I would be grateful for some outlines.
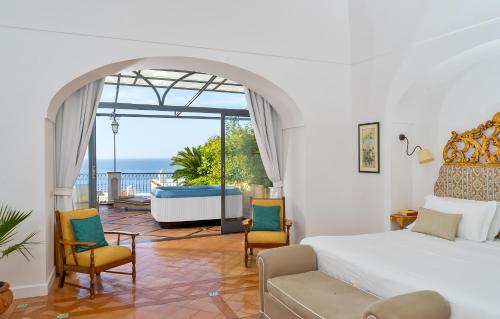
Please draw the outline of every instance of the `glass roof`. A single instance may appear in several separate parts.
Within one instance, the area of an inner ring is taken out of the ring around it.
[[[128,71],[113,75],[107,76],[105,80],[105,84],[116,85],[119,81],[121,86],[153,87],[167,89],[169,88],[195,90],[234,93],[244,93],[244,87],[240,84],[222,77],[198,72],[178,70],[147,69],[149,70]]]
[[[101,109],[113,109],[114,115],[118,109],[123,116],[136,115],[142,114],[146,116],[151,116],[150,112],[171,112],[174,116],[179,116],[185,112],[191,113],[195,112],[202,113],[247,114],[247,107],[244,92],[244,87],[238,83],[219,76],[191,71],[179,70],[147,69],[145,70],[129,71],[107,76],[99,107]],[[156,114],[161,117],[161,113]]]

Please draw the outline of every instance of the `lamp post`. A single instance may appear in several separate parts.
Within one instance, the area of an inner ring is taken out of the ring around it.
[[[113,134],[113,138],[114,156],[114,172],[116,172],[116,136],[118,132],[119,125],[117,121],[116,114],[117,113],[113,112],[111,124],[111,126]]]

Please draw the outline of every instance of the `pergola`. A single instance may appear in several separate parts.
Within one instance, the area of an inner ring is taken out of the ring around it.
[[[145,70],[129,71],[107,76],[105,80],[105,89],[108,89],[107,101],[103,101],[99,103],[97,116],[105,116],[111,119],[111,126],[115,139],[118,132],[118,124],[117,119],[121,117],[150,118],[163,118],[216,120],[220,121],[221,157],[221,193],[222,201],[221,206],[224,232],[242,231],[242,225],[240,220],[225,220],[225,161],[226,119],[231,118],[246,119],[250,120],[250,115],[246,105],[219,105],[215,104],[202,106],[199,102],[204,93],[213,92],[217,93],[219,98],[225,95],[244,94],[244,87],[240,84],[220,76],[191,71],[167,69],[147,69]],[[89,168],[95,179],[96,155],[96,125],[89,143],[88,153],[89,161]],[[167,104],[167,98],[180,90],[186,90],[190,93],[181,95],[187,99],[176,105]],[[135,90],[142,97],[134,103],[122,97],[124,91]],[[96,194],[96,183],[90,183],[89,189],[91,193]],[[116,139],[114,145],[114,171],[116,171]],[[145,91],[149,93],[148,98],[142,98]],[[113,92],[113,102],[111,98],[109,92]],[[149,103],[138,103],[141,99]]]
[[[99,112],[97,116],[104,116],[131,117],[174,118],[205,119],[219,119],[223,116],[249,116],[248,110],[241,108],[193,106],[194,102],[205,92],[216,92],[222,94],[244,94],[244,87],[240,84],[219,76],[192,71],[164,69],[149,69],[145,70],[129,71],[107,76],[105,80],[105,86],[114,86],[115,90],[114,102],[100,102],[99,110],[112,109],[112,113],[108,112]],[[150,88],[156,97],[157,103],[153,104],[119,103],[120,91],[123,87]],[[175,90],[188,90],[195,93],[181,105],[172,105],[166,104],[167,98]],[[150,114],[132,113],[127,113],[128,110],[145,111]],[[151,114],[151,111],[159,111],[159,114]],[[196,115],[186,115],[186,113],[197,113]]]

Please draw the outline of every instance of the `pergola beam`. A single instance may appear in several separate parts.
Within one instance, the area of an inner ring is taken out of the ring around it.
[[[185,106],[188,107],[202,94],[213,81],[216,77],[214,74],[203,86],[186,104]]]
[[[213,81],[217,76],[213,75],[203,86],[186,104],[185,107],[190,107],[193,102],[202,94]],[[177,116],[181,114],[181,112],[178,113]]]
[[[124,114],[120,113],[119,115],[117,112],[116,116],[119,117],[128,118],[126,117],[133,118],[165,118],[186,119],[193,119],[214,120],[219,120],[222,118],[219,116],[193,116],[183,115],[179,116],[171,115],[146,114]],[[113,113],[97,113],[96,116],[101,117],[111,117]]]
[[[191,107],[181,106],[163,105],[163,106],[147,104],[121,103],[105,102],[99,102],[99,109],[111,109],[132,110],[153,111],[176,112],[181,113],[185,112],[196,113],[214,113],[223,114],[229,116],[249,116],[249,111],[244,109],[217,108],[215,107],[197,107],[189,106]]]
[[[233,91],[218,89],[206,89],[205,91],[219,92],[223,93],[242,94],[244,94],[244,92]],[[139,87],[152,87],[149,85],[139,84],[131,84],[123,83],[124,82],[120,83],[120,86]],[[195,88],[175,87],[174,88],[174,89],[179,90],[191,90],[189,91],[197,90],[199,90]],[[170,86],[155,85],[156,88],[168,89]],[[116,83],[108,82],[106,82],[105,85],[116,85]],[[229,84],[225,84],[223,85],[227,85]]]
[[[147,78],[151,80],[172,81],[173,82],[179,79],[180,78],[161,77],[157,77],[149,76],[145,78]],[[241,84],[233,83],[226,83],[227,79],[222,80],[224,81],[219,82],[215,82],[215,84],[219,84],[219,85],[223,84],[229,86],[239,87],[243,86]],[[185,79],[181,82],[195,83],[199,84],[206,83],[206,81],[202,80]],[[137,79],[137,74],[133,76],[125,74],[121,74],[122,79],[123,78],[130,78]],[[191,72],[185,71],[186,73],[195,74],[200,74],[197,72]],[[107,84],[115,84],[115,82],[104,82]],[[116,77],[116,73],[115,75],[110,75],[107,77]],[[133,72],[138,72],[143,70],[138,70],[140,71],[135,71]]]

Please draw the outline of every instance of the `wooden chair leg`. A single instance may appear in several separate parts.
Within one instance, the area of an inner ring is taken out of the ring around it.
[[[95,274],[93,269],[91,269],[90,272],[89,277],[90,275],[90,299],[93,299],[95,295]]]
[[[132,278],[134,284],[136,281],[136,264],[135,259],[132,263]]]
[[[62,270],[61,274],[60,274],[58,287],[61,288],[65,287],[64,286],[65,279],[66,273],[66,271],[64,270]]]
[[[250,248],[250,255],[253,255],[253,248]]]
[[[246,244],[245,246],[245,255],[244,259],[245,263],[245,267],[248,267],[248,249]]]

